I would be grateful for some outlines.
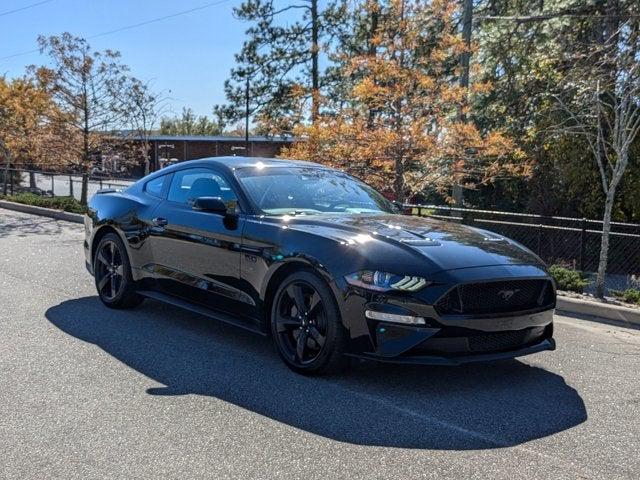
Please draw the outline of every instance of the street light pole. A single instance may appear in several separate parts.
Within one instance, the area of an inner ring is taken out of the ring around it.
[[[248,73],[246,77],[245,96],[245,151],[247,156],[249,156],[249,127],[250,105],[249,106],[250,99],[250,91],[249,93],[250,83],[249,77]]]

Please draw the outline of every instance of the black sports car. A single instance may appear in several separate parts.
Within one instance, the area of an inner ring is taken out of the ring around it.
[[[270,159],[223,157],[182,162],[147,176],[121,192],[103,190],[93,197],[85,220],[86,238],[84,245],[87,269],[93,274],[100,299],[108,308],[134,307],[146,297],[164,301],[272,337],[284,362],[295,371],[308,374],[335,371],[345,365],[345,355],[412,364],[456,364],[473,361],[504,359],[555,348],[552,323],[556,289],[541,260],[523,246],[494,233],[457,224],[406,215],[374,189],[343,172],[312,163]]]

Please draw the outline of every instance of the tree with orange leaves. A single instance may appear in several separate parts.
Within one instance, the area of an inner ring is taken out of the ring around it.
[[[457,29],[459,3],[451,0],[392,0],[384,4],[374,0],[366,0],[358,8],[365,12],[356,12],[360,17],[376,15],[376,27],[371,39],[373,47],[358,55],[336,54],[340,61],[343,81],[350,84],[347,99],[324,99],[323,115],[312,125],[300,124],[294,133],[301,140],[283,152],[283,156],[327,163],[351,172],[387,191],[392,191],[401,202],[430,186],[449,197],[452,186],[458,184],[470,188],[479,184],[486,184],[504,176],[527,176],[532,167],[509,138],[499,132],[481,132],[469,119],[469,92],[457,82],[460,56],[468,50]],[[485,84],[471,86],[471,93],[480,93],[490,87]]]
[[[59,139],[69,134],[60,123],[50,120],[57,108],[50,94],[39,86],[31,79],[26,77],[15,79],[10,81],[0,78],[0,154],[3,158],[4,183],[2,191],[6,194],[9,168],[12,164],[22,166],[51,168],[60,166],[65,160],[67,153],[64,149],[58,149]]]

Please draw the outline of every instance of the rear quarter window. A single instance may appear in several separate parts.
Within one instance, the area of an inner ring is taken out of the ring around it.
[[[156,197],[161,198],[164,191],[166,180],[167,182],[168,175],[162,175],[146,182],[144,189],[146,193]]]

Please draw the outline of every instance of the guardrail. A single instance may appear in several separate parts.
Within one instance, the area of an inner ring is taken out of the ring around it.
[[[75,173],[63,173],[47,172],[13,168],[8,170],[0,169],[0,192],[12,195],[19,191],[31,191],[41,194],[52,196],[70,196],[80,199],[82,180],[82,175]],[[89,176],[88,195],[89,199],[99,190],[105,188],[124,188],[138,179],[101,176]]]

